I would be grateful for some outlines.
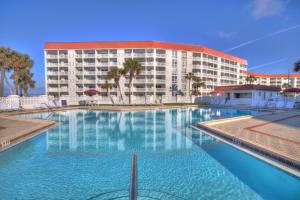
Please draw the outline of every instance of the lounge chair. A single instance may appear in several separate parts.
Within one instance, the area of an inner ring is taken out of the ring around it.
[[[19,105],[21,104],[14,102],[12,102],[10,106],[12,112],[13,111],[19,111],[24,109]]]

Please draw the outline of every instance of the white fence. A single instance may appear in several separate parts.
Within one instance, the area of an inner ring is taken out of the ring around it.
[[[21,107],[27,109],[35,108],[35,106],[39,106],[42,104],[46,104],[50,103],[48,102],[55,99],[54,98],[50,96],[44,95],[40,96],[26,97],[20,97],[17,95],[11,95],[7,97],[0,97],[0,103],[3,104],[9,108],[17,108]]]
[[[124,104],[129,104],[129,99],[127,96],[123,97],[123,101],[119,96],[92,96],[94,97],[84,96],[79,97],[71,96],[64,96],[57,99],[53,98],[55,97],[45,95],[29,97],[20,97],[16,95],[11,95],[7,97],[0,97],[0,103],[3,107],[10,108],[19,108],[30,109],[35,108],[41,106],[41,104],[45,104],[49,105],[50,101],[57,100],[58,104],[67,105],[80,105],[81,100],[83,102],[97,104]],[[184,96],[163,96],[159,97],[151,96],[142,96],[138,97],[132,95],[131,104],[150,104],[173,103],[189,103],[194,101],[193,98]]]

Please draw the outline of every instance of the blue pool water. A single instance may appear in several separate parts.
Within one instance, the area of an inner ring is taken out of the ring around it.
[[[224,200],[239,199],[300,199],[300,179],[198,131],[187,126],[190,124],[207,120],[252,114],[256,112],[244,110],[201,108],[186,109],[158,110],[133,112],[122,112],[86,111],[80,110],[60,112],[52,114],[48,113],[30,114],[21,117],[49,119],[58,121],[59,125],[31,139],[5,151],[0,154],[0,199],[128,199],[128,194],[130,182],[131,158],[132,152],[136,152],[138,159],[138,189],[139,199],[220,199]]]

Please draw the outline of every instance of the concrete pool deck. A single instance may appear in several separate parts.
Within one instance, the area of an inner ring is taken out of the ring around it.
[[[0,115],[0,152],[6,149],[30,138],[34,136],[42,131],[47,129],[57,124],[53,121],[46,120],[28,119],[20,118],[12,116],[6,116]]]
[[[233,143],[245,145],[257,151],[261,151],[262,153],[269,154],[276,159],[282,159],[282,161],[293,165],[299,169],[300,163],[300,111],[283,111],[281,112],[277,112],[255,116],[244,116],[226,119],[215,120],[199,123],[197,127],[207,130],[212,133],[232,141]]]

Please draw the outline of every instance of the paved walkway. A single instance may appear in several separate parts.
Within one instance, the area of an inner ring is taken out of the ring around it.
[[[41,131],[54,125],[55,125],[55,122],[46,120],[26,119],[14,117],[12,116],[0,116],[0,127],[3,129],[0,129],[0,151],[1,151],[7,148],[25,140],[35,135]]]
[[[276,155],[289,160],[295,163],[300,164],[300,111],[290,111],[288,112],[278,112],[270,114],[266,114],[258,116],[250,117],[242,117],[233,119],[217,120],[207,122],[203,122],[198,125],[208,128],[213,131],[227,135],[241,140],[252,144],[257,147],[265,150],[270,151]]]

